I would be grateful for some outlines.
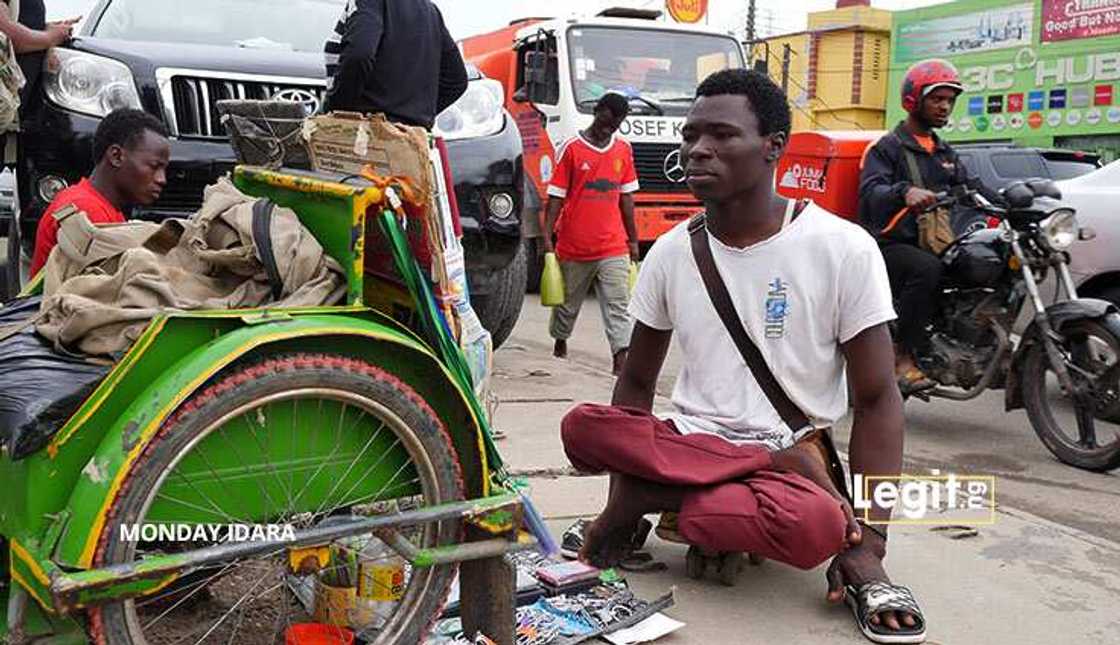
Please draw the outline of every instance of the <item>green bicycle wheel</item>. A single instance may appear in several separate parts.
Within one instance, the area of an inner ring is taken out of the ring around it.
[[[410,387],[382,369],[358,360],[323,354],[296,354],[276,357],[238,368],[189,399],[148,445],[114,501],[96,551],[95,564],[101,566],[133,562],[146,555],[191,550],[215,544],[204,540],[177,542],[128,538],[121,528],[155,525],[290,525],[296,530],[316,527],[331,517],[376,509],[421,507],[463,499],[463,485],[457,456],[442,421]],[[311,620],[307,597],[314,572],[291,573],[286,549],[252,558],[219,563],[189,573],[153,595],[103,605],[89,610],[93,641],[111,645],[227,643],[282,643],[288,625]],[[456,571],[453,566],[406,567],[404,590],[395,608],[377,630],[376,643],[418,642],[437,615]],[[459,540],[461,525],[449,521],[412,529],[405,535],[419,546],[447,545]]]

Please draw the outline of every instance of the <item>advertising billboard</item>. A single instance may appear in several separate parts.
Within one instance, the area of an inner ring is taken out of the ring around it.
[[[1042,0],[1041,42],[1054,42],[1113,35],[1120,35],[1120,0]]]
[[[907,67],[928,56],[949,59],[960,71],[965,90],[958,100],[950,122],[941,132],[950,141],[1012,140],[1028,138],[1035,142],[1064,137],[1109,136],[1120,132],[1120,0],[1036,0],[1032,3],[1009,4],[998,0],[964,0],[895,14],[889,96],[895,97]],[[906,116],[895,98],[888,102],[887,123],[892,125]]]
[[[1032,30],[1034,26],[1034,4],[1027,3],[1006,7],[997,7],[940,18],[907,22],[899,27],[896,42],[898,59],[915,61],[928,58],[944,58],[955,54],[972,53],[1021,46],[1029,46],[1032,42]]]

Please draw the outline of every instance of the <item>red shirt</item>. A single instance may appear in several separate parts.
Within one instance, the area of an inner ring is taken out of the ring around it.
[[[65,189],[54,198],[39,221],[36,234],[34,253],[30,267],[30,273],[33,277],[44,265],[57,242],[58,222],[52,215],[65,206],[73,205],[85,213],[92,224],[122,223],[126,221],[124,214],[115,207],[101,194],[97,191],[88,179],[83,178],[78,184]]]
[[[628,254],[628,240],[619,204],[620,194],[637,192],[639,185],[630,144],[618,136],[613,136],[611,142],[604,148],[597,148],[578,135],[560,146],[555,170],[548,189],[548,195],[564,198],[564,205],[556,224],[557,242],[556,251],[560,260],[591,261]]]

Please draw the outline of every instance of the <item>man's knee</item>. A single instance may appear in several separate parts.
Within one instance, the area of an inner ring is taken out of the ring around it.
[[[916,260],[910,276],[909,282],[924,289],[933,290],[940,284],[944,271],[944,267],[940,258],[930,253],[924,252],[915,256]]]
[[[561,421],[561,436],[563,447],[571,462],[581,470],[598,471],[603,469],[593,447],[597,444],[596,437],[601,436],[610,420],[615,414],[610,406],[588,403],[577,406],[567,413]]]
[[[791,565],[804,570],[813,569],[839,553],[843,544],[847,521],[839,502],[833,497],[822,490],[818,494],[805,496],[798,500],[797,514],[802,518],[791,529],[785,538],[793,546],[789,552]]]

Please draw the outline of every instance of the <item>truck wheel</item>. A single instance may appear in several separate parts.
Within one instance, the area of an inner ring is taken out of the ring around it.
[[[526,290],[527,252],[526,245],[520,244],[514,257],[506,267],[498,271],[494,281],[495,287],[491,294],[471,297],[471,303],[482,324],[491,333],[494,349],[500,347],[508,338],[517,322],[522,306]]]
[[[538,249],[539,241],[536,237],[525,240],[527,259],[527,270],[526,293],[539,293],[541,278],[543,271],[543,255]]]
[[[239,368],[190,398],[161,428],[145,448],[111,504],[94,557],[95,566],[128,564],[150,553],[188,552],[213,545],[207,540],[181,542],[124,538],[121,527],[170,524],[207,525],[253,524],[290,525],[297,532],[319,526],[327,518],[432,506],[464,498],[460,464],[443,423],[417,392],[391,374],[371,364],[341,356],[301,353],[277,356]],[[92,641],[104,645],[131,645],[181,642],[270,644],[283,641],[287,625],[311,621],[306,602],[317,581],[315,567],[292,574],[286,549],[208,566],[189,572],[152,595],[95,606],[89,611]],[[442,605],[455,574],[455,566],[403,566],[401,595],[372,642],[380,644],[420,642]],[[446,521],[398,530],[420,548],[452,545],[460,539],[460,523]],[[347,548],[362,549],[362,543],[347,542]],[[352,538],[369,543],[372,534]]]

